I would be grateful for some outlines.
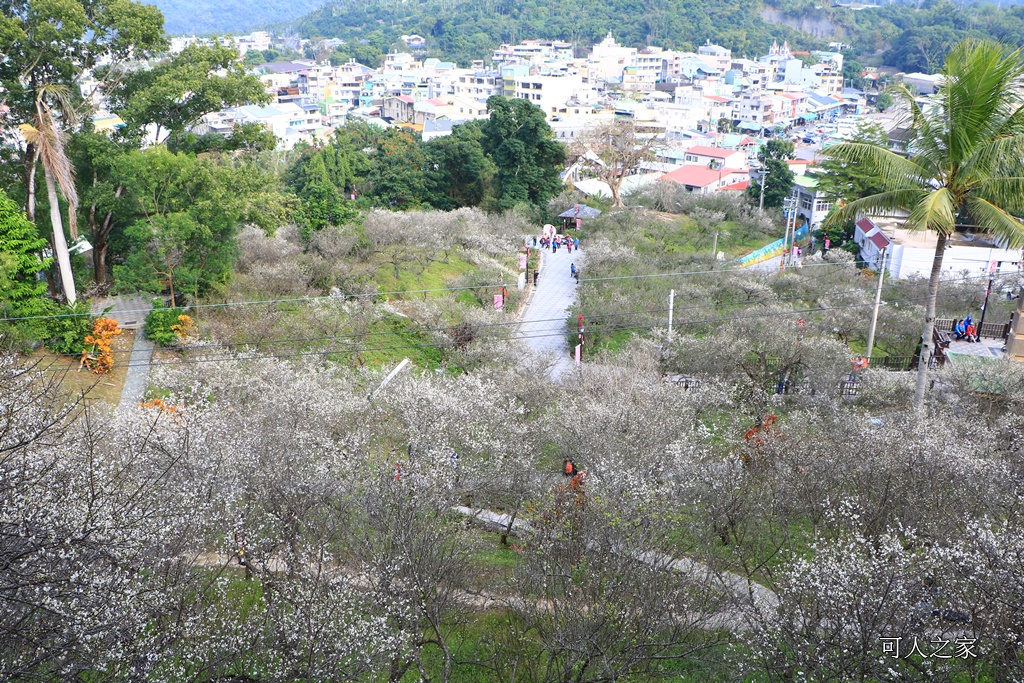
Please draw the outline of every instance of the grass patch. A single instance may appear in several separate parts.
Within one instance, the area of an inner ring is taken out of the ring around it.
[[[61,389],[72,395],[79,396],[85,394],[84,401],[88,404],[103,402],[113,406],[119,403],[128,370],[130,354],[136,332],[132,330],[124,330],[122,334],[114,338],[111,345],[114,355],[114,368],[107,374],[95,374],[84,368],[79,370],[80,356],[59,355],[43,350],[36,351],[26,357],[26,362],[36,364],[36,370],[44,372],[47,380],[59,381]]]
[[[371,325],[366,349],[357,353],[359,359],[362,364],[381,365],[399,362],[406,357],[419,367],[434,369],[440,367],[443,362],[443,355],[441,350],[427,333],[421,331],[415,322],[408,318],[395,315],[387,315]]]
[[[392,264],[382,260],[378,261],[373,280],[383,292],[444,289],[454,280],[473,271],[476,266],[459,255],[452,252],[447,259],[440,260],[410,259],[400,266],[397,279]],[[426,299],[427,293],[423,292],[418,295]]]

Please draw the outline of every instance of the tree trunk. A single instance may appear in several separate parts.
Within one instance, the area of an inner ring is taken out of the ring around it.
[[[917,411],[923,411],[927,386],[928,366],[933,346],[933,336],[937,296],[942,262],[947,239],[945,234],[939,232],[930,276],[928,296],[926,307],[926,319],[922,337],[921,349],[918,364],[914,404]]]
[[[24,180],[26,188],[26,216],[30,222],[35,222],[36,200],[36,186],[35,179],[38,160],[38,148],[32,143],[26,144],[25,153],[25,176]]]
[[[613,208],[620,208],[624,206],[620,196],[620,189],[624,176],[620,175],[616,177],[615,175],[610,175],[607,180],[613,195]]]
[[[107,271],[106,260],[109,247],[109,243],[105,240],[102,241],[98,240],[93,246],[93,257],[94,279],[97,286],[104,286],[107,282]]]
[[[44,175],[50,209],[51,224],[53,232],[53,240],[55,255],[58,263],[62,288],[69,305],[74,305],[77,299],[70,261],[70,255],[63,228],[59,202],[53,178],[48,168],[44,166]]]
[[[107,283],[107,273],[106,260],[109,249],[109,239],[112,222],[112,211],[108,211],[102,223],[97,224],[95,220],[95,204],[90,213],[91,228],[93,243],[93,255],[94,279],[97,285],[103,285]],[[119,187],[114,197],[120,197],[123,188]]]

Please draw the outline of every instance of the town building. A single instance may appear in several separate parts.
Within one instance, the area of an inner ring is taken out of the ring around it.
[[[902,227],[903,217],[873,217],[862,219],[855,225],[855,239],[861,248],[861,259],[870,262],[877,262],[881,239],[872,240],[872,235],[880,234],[891,243],[887,268],[895,278],[930,277],[937,240],[935,233],[930,231],[912,231]],[[1009,249],[996,238],[978,234],[958,232],[949,236],[941,267],[942,272],[948,276],[959,275],[983,277],[991,273],[1020,273],[1022,262],[1022,253],[1020,249]]]
[[[682,186],[688,192],[706,194],[746,180],[750,171],[746,169],[727,168],[711,169],[704,165],[696,164],[688,164],[675,169],[661,177],[660,182],[672,182]]]

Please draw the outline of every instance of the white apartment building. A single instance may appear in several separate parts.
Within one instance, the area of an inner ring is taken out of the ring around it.
[[[543,75],[517,76],[512,81],[513,90],[512,97],[525,99],[540,107],[549,119],[558,114],[561,109],[570,101],[578,101],[585,102],[592,92],[589,87],[585,85],[580,75]]]
[[[889,243],[888,270],[895,278],[928,277],[931,271],[937,238],[933,232],[907,230],[901,227],[902,218],[877,218],[861,219],[855,226],[855,239],[861,247],[861,257],[870,263],[879,263],[881,250]],[[996,240],[985,236],[961,233],[955,233],[948,240],[942,263],[942,273],[948,276],[966,273],[970,276],[985,276],[991,272],[1002,273],[1020,273],[1022,264],[1022,252],[1018,249],[1008,249]]]
[[[707,61],[719,71],[723,73],[731,68],[732,61],[731,50],[718,45],[711,44],[709,39],[705,45],[699,47],[696,53]]]
[[[236,38],[236,46],[240,56],[244,56],[249,50],[262,51],[269,50],[273,43],[271,36],[268,32],[262,31],[258,31]]]
[[[660,80],[663,69],[663,66],[666,56],[673,54],[660,47],[652,46],[648,46],[638,52],[636,59],[636,69],[638,73],[653,74],[653,81]]]
[[[503,83],[499,74],[495,72],[474,71],[469,69],[459,69],[453,74],[452,87],[452,95],[471,98],[476,100],[485,101],[492,96],[501,94],[503,89]]]
[[[468,120],[477,119],[488,118],[489,114],[487,110],[487,106],[485,101],[462,95],[451,95],[444,98],[449,105],[447,114],[450,119]]]
[[[616,43],[610,31],[602,42],[594,46],[587,60],[587,78],[589,83],[600,85],[604,83],[621,83],[623,70],[628,67],[636,67],[637,61],[638,49],[625,47]]]
[[[414,70],[420,66],[417,62],[412,54],[402,52],[400,53],[390,53],[385,56],[385,61],[381,71],[384,73],[402,73]]]
[[[526,40],[517,45],[504,44],[492,53],[492,63],[499,64],[520,62],[533,63],[540,63],[546,61],[569,61],[574,57],[572,44],[564,41],[538,40]]]
[[[759,89],[750,88],[744,91],[734,102],[733,119],[742,122],[749,122],[762,125],[771,124],[774,120],[773,102],[771,96]]]

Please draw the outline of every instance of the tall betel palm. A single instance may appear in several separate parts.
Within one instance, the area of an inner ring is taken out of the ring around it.
[[[1016,217],[1024,212],[1024,61],[1020,50],[1013,51],[995,42],[968,40],[955,45],[945,60],[942,83],[933,100],[934,106],[922,108],[907,89],[896,90],[897,97],[907,108],[908,125],[914,134],[905,158],[876,145],[847,143],[828,148],[828,155],[861,168],[864,173],[878,178],[882,192],[847,203],[829,219],[835,225],[869,214],[897,210],[909,211],[904,227],[933,232],[937,238],[930,278],[914,404],[920,410],[924,405],[940,274],[946,243],[957,227],[967,226],[994,235],[1012,248],[1024,245],[1024,224]]]
[[[69,91],[65,85],[49,85],[39,87],[35,103],[36,111],[31,124],[23,124],[19,127],[27,143],[34,148],[43,167],[50,211],[54,250],[61,278],[61,286],[68,303],[73,305],[77,299],[70,261],[70,255],[63,229],[63,224],[57,190],[68,204],[68,225],[73,241],[78,238],[76,221],[78,198],[73,166],[65,149],[66,135],[47,101],[48,97],[55,99],[64,121],[74,123],[75,114],[70,102]]]

